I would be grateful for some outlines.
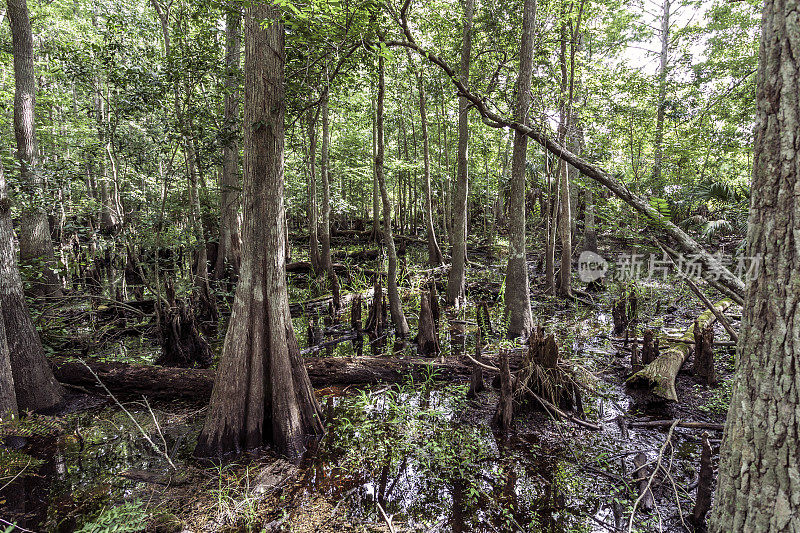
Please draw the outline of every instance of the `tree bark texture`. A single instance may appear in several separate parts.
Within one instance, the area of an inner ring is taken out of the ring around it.
[[[39,336],[33,324],[23,292],[22,282],[16,260],[11,216],[4,175],[0,167],[0,306],[7,343],[17,403],[19,410],[50,411],[59,407],[63,401],[63,391],[61,386],[57,383],[45,358]]]
[[[469,185],[468,164],[469,123],[468,119],[469,103],[465,97],[459,96],[459,110],[457,164],[458,172],[453,199],[452,218],[453,216],[452,243],[452,266],[449,274],[446,300],[449,305],[457,305],[463,302],[465,294],[466,245],[467,227],[467,205]],[[461,82],[465,87],[469,87],[469,77],[473,20],[475,0],[465,0],[464,25],[460,69]]]
[[[54,270],[55,260],[48,218],[44,206],[45,183],[37,171],[38,150],[35,123],[35,87],[33,35],[26,0],[7,0],[7,15],[10,23],[12,40],[15,83],[14,112],[14,127],[17,149],[16,155],[21,165],[21,183],[26,192],[20,223],[19,240],[21,262],[40,262],[41,278],[33,284],[33,292],[38,295],[61,296],[60,282]]]
[[[527,136],[515,131],[514,136],[511,184],[511,195],[509,205],[509,239],[510,247],[506,275],[504,299],[509,318],[507,335],[512,338],[528,336],[533,326],[526,249],[526,170]],[[536,0],[525,0],[523,11],[523,26],[520,50],[520,68],[517,84],[516,120],[526,124],[531,99],[530,95],[533,59],[533,31],[536,13]]]
[[[242,268],[218,372],[222,378],[215,383],[208,414],[195,451],[198,456],[215,457],[272,443],[278,451],[293,459],[299,458],[306,449],[307,439],[322,434],[321,412],[300,354],[291,323],[286,282],[283,188],[284,120],[285,109],[284,32],[278,7],[268,4],[257,4],[247,8],[245,17],[244,122],[244,229]]]
[[[737,351],[737,373],[720,453],[719,481],[710,528],[714,532],[741,531],[764,532],[800,531],[800,357],[800,53],[800,2],[796,0],[766,0],[763,9],[757,85],[753,173],[746,256],[761,257],[758,269],[749,281]]]

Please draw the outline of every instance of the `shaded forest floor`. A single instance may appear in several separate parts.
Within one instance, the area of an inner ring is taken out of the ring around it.
[[[512,432],[502,435],[490,426],[499,395],[495,387],[468,401],[466,380],[442,380],[435,371],[395,384],[333,386],[316,390],[328,418],[327,433],[299,466],[290,464],[266,451],[237,458],[236,462],[212,467],[194,462],[190,455],[205,415],[205,406],[181,402],[148,403],[139,398],[123,398],[126,414],[112,399],[76,391],[69,411],[54,417],[32,416],[17,424],[0,428],[0,519],[34,531],[103,531],[109,525],[129,526],[118,531],[391,531],[626,531],[636,496],[632,458],[642,451],[652,463],[662,451],[664,468],[652,480],[656,509],[634,515],[635,531],[681,530],[694,502],[702,429],[675,428],[666,447],[667,427],[631,427],[631,422],[674,419],[724,423],[733,368],[733,348],[715,348],[718,387],[708,389],[684,369],[676,382],[680,402],[667,404],[624,385],[630,370],[630,346],[612,336],[611,305],[623,289],[612,282],[593,294],[594,306],[543,295],[538,250],[530,250],[534,320],[556,334],[562,358],[580,377],[585,418],[603,427],[595,432],[532,408],[517,415]],[[106,310],[77,303],[67,307],[39,306],[37,319],[45,342],[56,356],[153,364],[160,351],[150,333],[150,317],[137,315],[122,326],[97,318]],[[449,312],[440,320],[441,355],[431,360],[464,360],[463,353],[473,353],[477,326],[474,308],[478,302],[488,302],[495,331],[502,331],[503,245],[478,245],[471,248],[467,308]],[[704,307],[675,280],[641,282],[637,287],[640,325],[671,333],[686,329]],[[378,250],[377,245],[341,238],[334,257],[349,275],[342,276],[342,293],[365,293],[371,289],[371,271],[382,270],[377,259],[365,260],[363,250]],[[424,266],[424,246],[411,242],[404,251],[400,277],[406,313],[415,332],[421,284],[432,274],[443,283],[447,272]],[[295,303],[326,295],[325,283],[300,272],[290,274],[290,300]],[[387,358],[416,356],[416,346],[388,336],[369,343],[363,354]],[[301,347],[308,348],[309,317],[326,311],[303,309],[293,321]],[[349,341],[305,351],[351,359],[357,343]],[[494,362],[499,351],[514,347],[499,334],[485,338],[487,360]],[[325,326],[326,341],[347,333],[347,317]],[[614,254],[637,244],[611,241]],[[710,431],[715,455],[721,432]],[[211,342],[219,353],[223,330]],[[728,340],[720,326],[715,338]]]

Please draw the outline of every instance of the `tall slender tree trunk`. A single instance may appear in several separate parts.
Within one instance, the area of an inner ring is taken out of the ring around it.
[[[430,154],[425,92],[422,73],[415,67],[415,72],[419,96],[419,104],[421,124],[421,132],[423,143],[423,150],[424,172],[423,178],[424,188],[426,235],[429,263],[433,266],[441,265],[443,261],[442,253],[437,240],[433,215],[431,178],[430,171]],[[410,54],[409,55],[409,61],[411,61]]]
[[[794,532],[800,530],[800,393],[800,232],[800,84],[800,3],[796,0],[766,0],[764,4],[757,84],[752,188],[747,240],[747,256],[761,259],[749,279],[738,346],[736,379],[720,452],[719,481],[710,529],[714,533],[737,531],[764,532]]]
[[[100,206],[100,230],[106,233],[113,233],[117,227],[118,221],[112,208],[112,204],[109,189],[109,183],[105,158],[101,157],[99,160],[99,168],[100,170],[98,186],[98,194]],[[102,95],[102,88],[99,76],[94,76],[94,88],[93,101],[98,141],[99,145],[106,151],[106,156],[109,156],[106,128],[107,124],[106,119],[107,116]]]
[[[575,71],[575,59],[584,4],[581,1],[578,15],[574,23],[570,20],[567,24],[567,13],[563,13],[560,52],[562,80],[561,85],[563,98],[560,116],[560,141],[562,146],[566,146],[567,136],[572,136],[572,110],[574,95]],[[568,297],[572,295],[571,285],[572,229],[572,201],[571,194],[570,173],[566,161],[560,160],[559,164],[561,184],[560,189],[561,217],[559,224],[561,243],[561,262],[558,289],[559,295]],[[567,42],[569,38],[569,68],[567,61]]]
[[[378,242],[380,235],[380,190],[378,182],[377,169],[377,164],[373,164],[372,222],[372,227],[371,240]],[[373,107],[372,112],[372,157],[374,162],[377,156],[377,133],[375,109]]]
[[[397,257],[392,230],[392,209],[387,190],[384,169],[384,156],[385,152],[384,139],[384,108],[385,86],[384,60],[383,56],[379,54],[379,71],[376,125],[377,141],[375,162],[377,178],[380,190],[383,205],[384,235],[384,241],[387,247],[388,261],[387,286],[391,317],[397,337],[406,338],[410,331],[406,318],[403,311],[397,284]]]
[[[653,180],[657,183],[661,179],[662,168],[665,109],[666,95],[667,75],[669,55],[671,0],[664,0],[661,27],[661,46],[660,63],[658,77],[658,90],[657,113],[656,128],[654,146]]]
[[[242,125],[244,136],[244,207],[242,267],[229,326],[206,420],[195,450],[195,455],[211,457],[259,447],[270,441],[278,451],[297,460],[305,450],[308,438],[322,435],[321,412],[301,357],[290,319],[286,281],[283,186],[285,90],[284,59],[284,30],[279,9],[270,4],[254,4],[245,11],[244,119]]]
[[[14,126],[17,152],[16,156],[20,163],[21,181],[29,191],[22,210],[19,235],[20,259],[25,262],[41,262],[41,278],[33,284],[33,294],[60,297],[62,294],[59,279],[55,271],[56,264],[47,213],[43,207],[46,203],[44,181],[37,169],[38,150],[35,123],[35,93],[34,54],[32,30],[26,0],[7,0],[7,14],[10,24],[12,40],[15,83],[14,112]]]
[[[592,188],[587,184],[584,189],[584,201],[585,205],[584,216],[584,250],[591,251],[597,253],[598,249],[597,244],[597,239],[595,215],[595,206]]]
[[[0,308],[9,355],[17,404],[20,410],[51,411],[62,405],[64,398],[64,391],[54,378],[51,368],[45,357],[38,333],[32,321],[24,295],[15,253],[13,229],[10,210],[10,205],[2,165],[0,165]]]
[[[452,193],[450,167],[449,150],[447,118],[444,105],[444,93],[442,90],[442,97],[440,102],[441,120],[442,120],[444,155],[443,187],[444,191],[444,207],[443,212],[445,232],[449,243],[452,247],[453,240],[452,235],[452,225],[453,221],[452,214]]]
[[[316,174],[316,156],[317,148],[316,123],[319,111],[309,110],[308,115],[309,157],[309,174],[310,174],[308,199],[309,205],[308,214],[309,224],[310,258],[313,270],[318,273],[322,268],[322,261],[320,249],[320,241],[318,221],[317,191]]]
[[[461,95],[459,101],[458,152],[457,157],[458,173],[453,201],[452,262],[446,295],[447,304],[459,306],[463,302],[465,294],[466,247],[467,225],[467,205],[469,185],[468,168],[468,153],[469,131],[468,117],[469,101]],[[460,71],[461,81],[465,87],[469,87],[469,77],[473,20],[475,0],[465,0],[464,27],[461,54]]]
[[[555,266],[555,249],[558,224],[559,204],[559,195],[560,175],[557,174],[561,166],[556,166],[556,174],[554,175],[552,169],[546,164],[546,174],[548,178],[547,189],[545,193],[547,199],[545,203],[547,209],[545,221],[545,279],[546,293],[552,295],[556,295]],[[547,154],[545,151],[545,158],[547,161]]]
[[[529,336],[533,325],[529,289],[529,283],[526,250],[526,166],[527,136],[515,131],[514,138],[509,215],[510,247],[506,275],[504,299],[509,318],[507,335],[512,338]],[[528,118],[533,60],[533,36],[537,4],[535,0],[525,0],[523,10],[523,24],[520,51],[520,67],[516,89],[516,120],[524,124]]]
[[[330,243],[330,226],[331,196],[329,172],[330,119],[329,114],[328,88],[322,102],[322,134],[321,157],[322,201],[322,219],[320,236],[321,252],[321,266],[327,272],[332,272],[332,267]]]
[[[211,310],[215,307],[212,297],[209,284],[206,237],[201,218],[201,207],[199,197],[199,185],[197,161],[195,150],[194,135],[191,117],[187,118],[183,110],[181,99],[180,79],[176,76],[173,82],[173,103],[176,123],[180,134],[186,168],[186,172],[189,197],[189,224],[196,242],[197,252],[197,266],[194,275],[194,285],[200,292],[203,302]],[[158,16],[161,25],[165,57],[171,62],[172,52],[170,30],[170,15],[171,3],[165,5],[159,0],[150,0]],[[190,88],[187,80],[184,80],[185,103],[188,111],[190,100]],[[182,29],[179,22],[177,35],[181,35]]]
[[[222,173],[220,187],[220,246],[215,267],[215,277],[219,279],[223,274],[224,266],[226,262],[238,273],[241,260],[241,244],[239,230],[240,189],[239,156],[239,110],[240,88],[241,8],[237,2],[226,4],[226,40],[224,114],[223,120],[224,134]]]
[[[331,256],[331,246],[330,215],[331,211],[330,166],[329,154],[330,144],[329,90],[327,86],[322,111],[322,134],[321,161],[323,197],[321,244],[321,265],[327,275],[333,296],[334,307],[338,310],[341,303],[338,277],[333,267]],[[326,70],[326,84],[328,80]]]
[[[194,281],[195,285],[201,293],[206,302],[210,305],[211,301],[208,268],[207,241],[202,219],[202,210],[199,193],[200,185],[198,175],[197,158],[192,135],[192,122],[190,118],[186,123],[186,133],[184,137],[184,153],[187,167],[190,207],[190,221],[196,242],[197,254],[197,262]]]

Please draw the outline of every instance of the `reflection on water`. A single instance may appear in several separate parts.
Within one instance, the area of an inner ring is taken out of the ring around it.
[[[18,425],[0,427],[0,488],[8,482],[7,477],[15,478],[0,491],[0,517],[25,528],[40,531],[72,531],[107,505],[117,503],[129,493],[134,483],[120,475],[130,471],[145,471],[155,474],[165,474],[169,471],[166,459],[153,450],[126,415],[110,409],[101,409],[59,419],[34,417]],[[188,457],[201,420],[191,416],[176,417],[156,410],[155,414],[163,431],[163,441],[148,410],[132,405],[128,409],[156,443],[164,442],[174,458]]]
[[[383,391],[379,394],[363,393],[337,399],[332,422],[319,452],[308,467],[305,488],[309,491],[320,491],[337,501],[346,500],[351,517],[379,521],[377,502],[397,521],[415,529],[435,528],[445,531],[566,531],[592,529],[586,516],[597,512],[600,500],[594,497],[598,480],[587,480],[565,456],[569,451],[551,442],[544,443],[534,433],[518,435],[505,444],[482,419],[472,418],[464,400],[465,387],[447,386]]]

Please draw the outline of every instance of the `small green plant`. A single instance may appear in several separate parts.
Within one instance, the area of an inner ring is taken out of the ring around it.
[[[133,502],[127,502],[121,505],[106,508],[93,520],[84,524],[76,533],[111,533],[136,532],[144,530],[150,515],[145,506],[141,502],[135,501]]]
[[[703,404],[699,406],[700,410],[709,414],[724,415],[728,412],[732,395],[733,381],[731,378],[722,382],[720,386],[712,390],[711,397]]]

